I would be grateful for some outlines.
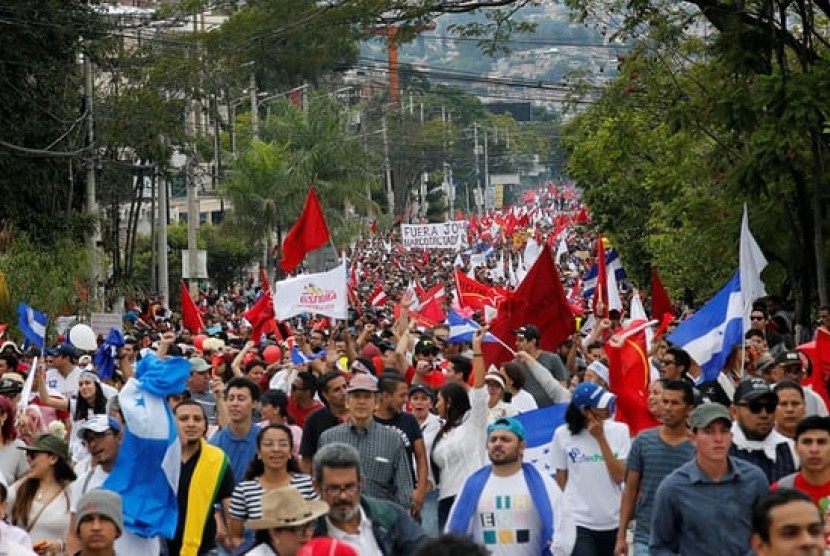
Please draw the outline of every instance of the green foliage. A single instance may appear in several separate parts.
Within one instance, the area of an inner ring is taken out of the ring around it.
[[[19,235],[0,255],[0,270],[5,276],[10,304],[0,307],[0,321],[17,326],[17,306],[19,302],[24,302],[49,316],[51,329],[57,316],[88,313],[89,308],[79,294],[83,288],[88,287],[76,278],[85,274],[92,255],[80,243],[65,239],[60,239],[54,244],[47,247],[41,246],[31,241],[24,235]]]

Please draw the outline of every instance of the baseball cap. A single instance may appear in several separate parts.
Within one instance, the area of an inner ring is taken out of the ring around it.
[[[737,404],[742,401],[749,401],[757,399],[764,396],[769,396],[777,401],[778,397],[764,380],[759,378],[750,378],[741,382],[736,389],[734,397],[734,403]]]
[[[799,352],[794,350],[792,351],[788,351],[778,354],[775,359],[775,365],[787,366],[792,365],[802,365],[802,361],[800,357]]]
[[[726,420],[731,426],[731,418],[728,409],[723,405],[719,403],[704,403],[695,408],[691,414],[690,421],[692,430],[695,430],[707,427],[713,422],[717,420]]]
[[[495,431],[502,430],[506,430],[513,433],[521,440],[525,440],[525,430],[522,424],[514,418],[510,417],[503,417],[498,419],[488,426],[487,431],[487,436],[488,436]]]
[[[190,364],[190,372],[193,373],[195,372],[198,373],[209,371],[211,369],[211,365],[206,362],[203,358],[192,358],[189,360]]]
[[[347,388],[347,393],[358,391],[378,392],[377,382],[375,378],[370,375],[363,373],[355,373],[352,377]]]
[[[599,361],[595,361],[588,365],[585,371],[591,371],[603,380],[606,384],[610,384],[610,380],[609,371],[608,367]]]
[[[616,396],[595,383],[583,382],[578,385],[573,393],[572,403],[578,408],[613,409]]]
[[[755,368],[757,373],[763,373],[772,369],[776,365],[776,361],[771,355],[767,354],[762,354],[755,362]]]
[[[76,533],[79,529],[81,524],[85,518],[97,515],[105,518],[111,521],[118,529],[120,534],[123,530],[123,522],[122,501],[120,496],[114,492],[99,488],[87,491],[78,502],[76,513]]]
[[[521,336],[527,340],[540,339],[541,335],[539,329],[533,325],[529,324],[516,329],[515,328],[514,332],[517,336]]]
[[[121,432],[122,428],[120,423],[114,418],[104,414],[97,414],[82,423],[78,428],[77,437],[83,439],[84,433],[87,430],[98,433],[102,433],[111,429],[116,433]]]
[[[420,384],[415,384],[410,387],[408,392],[409,396],[411,396],[416,393],[420,392],[425,394],[431,398],[434,402],[435,396],[434,391],[426,385],[419,383]]]
[[[378,349],[380,350],[381,354],[385,353],[387,351],[394,350],[396,349],[395,345],[389,342],[383,341],[382,341],[377,344]]]
[[[52,356],[59,356],[74,357],[77,355],[77,351],[75,347],[67,343],[63,343],[58,346],[45,350],[46,354]]]

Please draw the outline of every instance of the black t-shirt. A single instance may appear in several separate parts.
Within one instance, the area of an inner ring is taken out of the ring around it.
[[[413,484],[417,484],[417,475],[415,467],[413,444],[418,440],[423,440],[423,434],[416,418],[412,415],[408,413],[400,413],[391,419],[374,418],[377,423],[388,427],[400,434],[406,448],[409,459],[412,463],[410,467],[412,470]]]
[[[167,541],[168,553],[172,555],[180,553],[182,547],[183,531],[187,507],[188,495],[193,474],[201,453],[201,449],[186,462],[182,463],[177,494],[178,508],[178,520],[175,538]],[[233,472],[229,462],[221,477],[214,501],[214,504],[231,497],[235,486]],[[203,554],[215,548],[216,524],[211,510],[205,525],[198,554]]]
[[[326,405],[310,414],[306,420],[299,452],[302,457],[310,460],[316,452],[319,445],[320,436],[328,429],[341,424],[340,420],[333,414]]]

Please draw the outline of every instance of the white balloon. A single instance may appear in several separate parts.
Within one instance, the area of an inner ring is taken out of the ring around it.
[[[88,351],[92,351],[97,349],[96,335],[92,328],[85,324],[76,324],[69,330],[68,339],[72,345],[81,350]]]

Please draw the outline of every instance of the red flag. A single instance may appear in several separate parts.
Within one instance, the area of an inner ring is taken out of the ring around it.
[[[433,325],[444,322],[446,320],[446,316],[441,305],[435,297],[422,304],[418,312],[423,319],[434,323]]]
[[[808,380],[813,385],[813,390],[821,396],[827,406],[830,407],[830,393],[828,393],[828,381],[830,378],[830,333],[822,328],[818,328],[815,341],[807,344],[799,345],[797,348],[810,358],[812,362],[812,375]]]
[[[609,306],[607,283],[606,257],[603,237],[600,235],[597,239],[596,255],[598,272],[597,277],[593,300],[593,308],[595,315],[599,318],[604,318],[608,316]],[[596,309],[601,301],[602,307],[602,311]]]
[[[630,336],[626,337],[620,344],[613,339],[605,344],[605,349],[609,362],[610,389],[617,397],[617,405],[616,420],[628,424],[632,438],[644,429],[659,425],[648,410],[648,390],[650,379],[650,368],[647,355],[644,320],[639,320],[631,323],[627,329],[618,333],[624,338],[629,331]]]
[[[204,324],[202,320],[202,316],[197,306],[191,297],[186,283],[182,280],[181,285],[182,325],[189,330],[194,336],[204,329]]]
[[[490,331],[498,338],[509,343],[513,336],[513,330],[529,323],[538,327],[541,333],[540,348],[553,352],[573,334],[575,327],[575,320],[568,303],[550,250],[546,245],[517,289],[499,305],[498,315],[491,323]],[[487,343],[483,346],[487,362],[497,364],[513,358],[508,350],[498,343]]]
[[[674,317],[675,311],[672,305],[668,294],[662,283],[661,279],[656,269],[652,267],[651,271],[652,305],[651,318],[662,319],[665,314],[669,313]]]
[[[574,222],[577,224],[586,224],[590,223],[590,218],[588,212],[587,206],[583,206],[580,211],[577,215]]]
[[[460,306],[469,307],[477,311],[483,311],[485,305],[493,307],[497,306],[500,299],[506,298],[509,294],[506,290],[499,288],[488,286],[470,278],[460,270],[456,269],[456,287]]]
[[[371,221],[370,227],[370,231],[374,234],[377,234],[378,230],[376,218]]]
[[[422,305],[430,303],[434,300],[439,306],[443,306],[446,298],[446,292],[444,286],[444,284],[439,282],[439,283],[429,290],[425,292],[421,300]]]
[[[302,214],[285,237],[282,246],[283,256],[279,266],[286,272],[292,272],[302,261],[308,252],[324,246],[330,240],[330,234],[315,189],[311,187],[308,194]]]
[[[261,339],[262,335],[272,333],[278,331],[273,304],[273,297],[270,288],[263,290],[262,294],[255,304],[247,311],[241,315],[251,323],[252,328],[251,339],[257,342]]]
[[[387,295],[383,289],[383,285],[379,283],[375,289],[370,295],[368,300],[373,307],[378,308],[383,307],[387,303],[388,299]]]

